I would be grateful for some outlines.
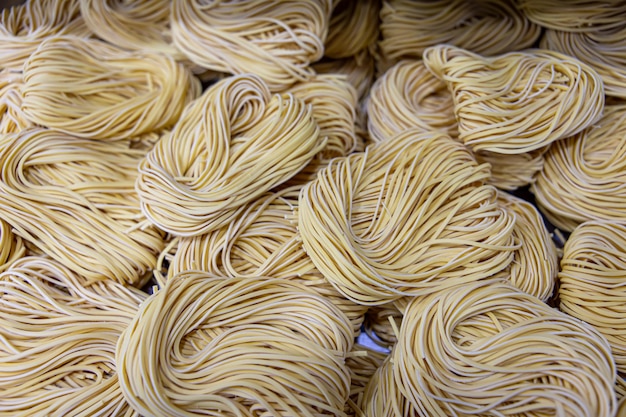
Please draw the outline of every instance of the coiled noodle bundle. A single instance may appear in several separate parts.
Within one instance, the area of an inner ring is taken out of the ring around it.
[[[380,45],[382,56],[392,65],[402,59],[420,59],[427,48],[439,44],[449,44],[468,49],[480,54],[489,56],[531,47],[540,35],[540,27],[529,21],[517,9],[512,0],[482,0],[476,1],[452,0],[422,1],[406,0],[385,0],[380,14],[382,39]]]
[[[265,276],[296,281],[328,299],[347,316],[352,324],[355,334],[359,332],[367,308],[346,299],[332,286],[316,268],[304,250],[297,229],[297,219],[294,213],[297,209],[299,193],[299,188],[291,187],[276,193],[268,193],[251,203],[226,226],[204,235],[180,238],[168,271],[169,278],[184,270],[200,270],[208,272],[212,275],[226,277],[252,277]]]
[[[377,79],[371,90],[367,105],[369,135],[373,142],[381,142],[407,129],[414,128],[419,128],[425,132],[436,130],[446,133],[454,137],[458,136],[456,119],[454,115],[452,95],[448,92],[446,84],[432,75],[426,68],[422,61],[402,61],[391,68],[381,77]]]
[[[565,31],[580,32],[610,29],[623,26],[626,9],[626,1],[622,0],[558,0],[554,1],[532,0],[517,0],[519,9],[532,21],[546,28]]]
[[[111,282],[102,282],[88,288],[81,286],[79,278],[59,263],[45,258],[30,257],[21,259],[0,275],[0,416],[62,415],[67,416],[104,415],[129,416],[135,415],[124,399],[118,381],[118,371],[115,359],[116,344],[121,334],[130,323],[145,298],[145,293]]]
[[[599,119],[604,106],[603,82],[593,69],[572,58],[553,51],[535,50],[524,52],[514,52],[491,58],[486,58],[462,49],[445,45],[430,48],[424,52],[424,63],[431,72],[446,83],[454,96],[455,114],[459,124],[459,139],[475,151],[487,151],[505,154],[517,154],[536,150],[559,139],[576,134]]]
[[[608,105],[601,120],[581,133],[562,141],[555,142],[546,153],[544,167],[538,174],[531,189],[536,198],[538,206],[551,223],[564,230],[571,231],[579,224],[587,220],[600,219],[622,220],[626,218],[626,105]]]
[[[120,142],[110,143],[86,140],[39,128],[34,128],[9,136],[10,143],[0,150],[1,179],[0,184],[0,217],[14,228],[16,234],[39,248],[48,255],[69,268],[87,282],[107,279],[142,286],[145,274],[156,264],[156,258],[163,245],[163,236],[153,227],[139,228],[142,218],[138,198],[134,190],[134,182],[137,175],[137,164],[145,152],[129,149],[128,143]]]
[[[626,223],[613,221],[589,221],[578,226],[571,235],[565,245],[559,275],[559,297],[561,310],[594,326],[610,343],[617,368],[621,375],[617,377],[620,394],[626,395],[626,333]]]
[[[509,280],[517,288],[540,299],[545,302],[552,296],[558,271],[558,254],[555,246],[540,214],[534,206],[526,201],[505,192],[498,192],[498,199],[502,207],[516,217],[516,223],[512,234],[520,241],[520,248],[516,251],[514,259],[509,268]]]
[[[308,65],[322,57],[329,24],[332,2],[328,0],[261,2],[255,0],[235,1],[220,1],[207,4],[198,0],[173,0],[171,25],[175,45],[193,62],[207,69],[234,74],[255,73],[274,91],[281,91],[298,81],[305,81],[314,74]]]
[[[415,298],[406,309],[396,348],[392,354],[394,366],[392,372],[398,388],[420,415],[489,415],[611,417],[616,412],[616,400],[613,388],[615,369],[608,342],[590,326],[557,311],[531,296],[521,292],[504,282],[487,280],[460,285],[423,298]]]
[[[546,30],[541,43],[542,48],[555,50],[574,57],[593,68],[603,79],[605,94],[611,96],[626,98],[626,22],[619,26],[611,29],[579,32],[570,32],[551,30]]]
[[[313,117],[311,107],[291,95],[271,95],[267,87],[259,77],[252,75],[240,75],[225,79],[213,85],[196,101],[189,105],[170,135],[163,138],[140,164],[136,188],[140,196],[142,211],[151,222],[167,232],[181,236],[192,236],[215,230],[227,224],[252,201],[270,189],[286,181],[307,165],[314,155],[324,148],[326,141],[319,137],[319,129]]]
[[[0,15],[0,68],[7,68],[21,71],[24,63],[45,39],[54,36],[74,35],[80,37],[89,37],[92,33],[88,28],[80,14],[80,0],[27,0],[22,4],[7,8],[3,8]]]
[[[352,345],[352,332],[345,316],[324,298],[307,291],[305,287],[290,281],[262,278],[216,278],[206,273],[190,271],[176,276],[142,305],[139,313],[120,339],[117,347],[116,362],[120,371],[120,383],[126,398],[136,411],[143,415],[230,416],[270,415],[275,416],[342,416],[344,405],[349,395],[350,379],[344,360]]]
[[[333,12],[330,22],[328,35],[325,42],[324,56],[335,59],[342,58],[347,58],[355,55],[371,46],[377,41],[379,34],[379,13],[381,5],[381,0],[364,0],[360,1],[344,0],[335,0]]]
[[[506,267],[512,259],[512,251],[516,248],[511,235],[515,220],[496,205],[496,189],[482,184],[489,176],[488,166],[477,164],[465,147],[442,133],[425,134],[417,130],[409,130],[390,140],[368,147],[366,152],[335,159],[317,178],[302,189],[299,205],[299,228],[304,247],[318,269],[348,298],[362,304],[379,305],[407,295],[422,295],[467,281],[485,278]]]
[[[110,140],[129,138],[172,126],[179,118],[185,105],[200,94],[200,83],[182,64],[178,64],[171,58],[161,54],[128,52],[101,41],[68,37],[46,39],[24,64],[23,110],[26,117],[33,122],[56,130],[84,138]]]
[[[160,52],[178,59],[183,57],[182,53],[173,46],[170,27],[170,0],[145,0],[138,2],[126,2],[118,0],[80,0],[80,12],[90,30],[94,32],[98,37],[124,49],[143,51]]]

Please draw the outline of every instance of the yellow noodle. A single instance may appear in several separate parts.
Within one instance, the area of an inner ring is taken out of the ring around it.
[[[535,195],[539,208],[554,225],[566,231],[572,231],[579,224],[587,220],[602,219],[624,220],[626,216],[626,104],[607,106],[602,119],[593,126],[574,136],[565,140],[555,142],[547,152],[543,170],[539,172],[531,189]]]
[[[142,210],[151,222],[167,232],[181,236],[192,236],[215,230],[227,224],[244,208],[245,204],[257,198],[265,192],[289,179],[305,166],[326,145],[326,140],[319,137],[319,129],[313,117],[312,108],[292,95],[271,95],[267,87],[259,77],[252,75],[240,75],[225,79],[212,86],[197,100],[189,105],[170,135],[164,137],[140,164],[136,187],[140,197]]]
[[[314,74],[308,65],[322,58],[332,5],[331,0],[310,0],[298,1],[290,0],[268,3],[255,0],[213,2],[207,5],[198,0],[172,0],[172,35],[176,46],[193,62],[207,69],[234,74],[255,73],[266,82],[271,91],[281,91],[298,81],[305,81]]]
[[[343,408],[349,394],[350,378],[344,360],[352,345],[351,331],[347,318],[326,299],[308,291],[305,287],[290,281],[264,278],[219,278],[203,272],[189,271],[175,276],[160,290],[143,303],[138,314],[119,340],[116,352],[116,361],[120,374],[120,384],[127,400],[141,415],[188,416],[344,416]]]
[[[553,0],[549,1],[539,0],[517,0],[517,7],[532,21],[546,28],[565,31],[582,32],[617,28],[624,26],[624,15],[626,11],[626,1],[622,0]]]
[[[296,281],[328,299],[335,305],[350,319],[355,337],[359,332],[367,307],[356,304],[342,296],[324,277],[316,268],[303,249],[297,229],[297,219],[294,214],[298,204],[299,188],[293,187],[274,193],[267,193],[251,203],[227,225],[208,234],[179,239],[175,253],[171,260],[168,272],[169,277],[186,270],[199,270],[206,271],[213,275],[225,277],[252,277],[265,276]]]
[[[594,70],[573,58],[553,51],[537,50],[510,53],[492,58],[486,58],[459,48],[443,45],[427,49],[424,54],[424,62],[431,72],[446,83],[454,98],[455,114],[459,124],[459,139],[475,151],[487,151],[505,154],[518,154],[539,149],[559,139],[574,135],[592,124],[600,118],[604,105],[603,81]]]
[[[557,250],[538,210],[531,204],[522,199],[501,191],[498,195],[498,200],[501,206],[516,218],[516,223],[512,234],[518,239],[521,245],[514,255],[514,261],[510,264],[508,278],[515,287],[544,301],[548,301],[552,295],[554,288],[558,271],[558,259]]]
[[[115,351],[118,338],[136,314],[139,305],[145,298],[145,294],[132,288],[126,288],[114,282],[102,282],[88,288],[81,287],[79,278],[59,263],[45,258],[28,257],[21,259],[0,275],[0,416],[85,416],[89,415],[136,416],[124,399],[118,381]]]
[[[477,1],[453,0],[422,1],[406,0],[385,0],[380,14],[382,39],[380,45],[383,62],[390,66],[402,59],[421,59],[423,53],[428,47],[444,43],[472,50],[477,53],[489,56],[531,47],[540,36],[540,27],[532,23],[517,10],[513,0],[481,0]]]
[[[84,138],[109,140],[129,138],[172,126],[178,119],[185,105],[200,94],[200,83],[184,66],[161,54],[128,52],[100,41],[68,37],[48,38],[29,58],[24,66],[23,110],[26,117],[33,122],[56,130]]]
[[[369,147],[366,152],[336,159],[311,182],[302,189],[299,205],[299,228],[304,247],[318,269],[349,299],[368,305],[379,305],[407,295],[419,296],[467,281],[485,278],[508,266],[517,247],[512,238],[514,219],[497,206],[495,188],[483,184],[489,175],[488,166],[478,164],[463,146],[441,133],[425,134],[417,130],[409,130],[389,140]]]
[[[364,391],[361,407],[365,417],[405,417],[430,416],[433,414],[418,414],[418,412],[400,391],[398,386],[394,379],[394,369],[397,365],[393,361],[390,355],[383,363],[371,378]]]
[[[579,32],[570,32],[554,30],[546,30],[541,43],[542,48],[554,50],[573,56],[593,68],[602,77],[606,95],[626,98],[626,21],[618,26],[610,29]]]
[[[110,143],[86,140],[38,128],[34,128],[10,136],[10,144],[0,150],[1,181],[0,186],[0,217],[15,229],[15,234],[30,242],[89,282],[108,279],[128,284],[142,285],[145,274],[156,264],[156,257],[163,245],[163,238],[159,231],[152,227],[139,228],[142,218],[138,198],[134,189],[134,182],[137,175],[137,164],[145,152],[131,149],[123,142]]]
[[[80,12],[90,30],[102,39],[112,44],[125,49],[141,51],[160,52],[178,59],[183,57],[182,53],[176,49],[172,42],[170,26],[170,0],[145,0],[133,2],[114,0],[80,0]]]
[[[514,190],[532,183],[537,173],[543,169],[544,161],[544,155],[550,145],[528,152],[516,154],[504,154],[486,151],[475,152],[474,154],[478,163],[489,163],[491,166],[491,177],[488,182],[503,190]]]
[[[402,317],[400,310],[393,305],[380,305],[382,306],[371,307],[367,312],[365,317],[364,326],[365,331],[375,343],[382,347],[390,349],[398,341],[395,333],[395,329],[391,322],[391,319],[399,329]]]
[[[5,271],[12,263],[25,255],[26,249],[23,241],[20,237],[15,235],[12,230],[10,225],[4,221],[0,219],[0,272]]]
[[[565,315],[502,281],[488,280],[468,283],[422,298],[415,298],[406,309],[397,345],[392,354],[394,380],[402,394],[421,415],[436,416],[463,415],[496,416],[542,416],[612,417],[617,409],[614,390],[615,368],[608,343],[596,330],[577,319]]]
[[[2,9],[0,16],[0,68],[7,68],[21,71],[24,63],[46,38],[54,36],[72,35],[80,37],[89,37],[91,33],[80,15],[80,0],[25,0],[24,4]]]
[[[351,379],[350,398],[348,402],[348,414],[357,417],[361,417],[363,396],[365,388],[373,376],[383,364],[389,355],[386,353],[374,350],[364,345],[355,343],[346,360],[346,364],[350,373]]]
[[[15,133],[34,125],[26,119],[22,110],[23,94],[23,78],[21,72],[13,70],[5,69],[0,71],[0,134]]]
[[[422,61],[402,61],[391,68],[381,77],[377,79],[371,90],[367,103],[368,125],[369,134],[372,141],[381,142],[407,129],[418,128],[425,132],[436,130],[444,132],[453,137],[458,136],[457,125],[453,110],[454,106],[452,96],[447,90],[446,84],[431,74],[424,65]]]
[[[371,53],[367,50],[361,52],[357,55],[347,58],[340,59],[324,60],[316,63],[312,66],[318,74],[339,74],[346,75],[349,82],[356,90],[360,102],[367,96],[374,81],[375,75],[375,62]]]
[[[335,59],[351,57],[368,48],[378,40],[379,32],[379,13],[381,5],[381,0],[363,0],[359,1],[345,0],[336,0],[330,22],[328,34],[325,43],[324,56]]]
[[[565,245],[561,262],[561,270],[558,275],[559,281],[559,297],[561,310],[594,326],[610,343],[618,372],[618,387],[622,397],[626,392],[626,330],[626,223],[613,221],[589,221],[578,226],[571,235]]]

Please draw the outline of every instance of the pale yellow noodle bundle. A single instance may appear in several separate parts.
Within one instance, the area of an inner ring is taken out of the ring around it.
[[[335,5],[331,19],[327,39],[326,37],[324,56],[331,58],[348,58],[368,48],[377,41],[379,33],[379,13],[381,5],[381,0],[364,0],[360,1],[344,0],[335,0]]]
[[[349,299],[368,305],[380,305],[407,295],[423,295],[464,282],[485,278],[508,266],[516,248],[512,235],[514,219],[497,206],[495,188],[483,184],[489,176],[488,165],[478,165],[464,146],[441,133],[424,134],[418,130],[409,130],[387,141],[368,147],[365,152],[333,160],[329,166],[318,174],[318,178],[302,189],[299,205],[299,228],[304,247],[318,269]]]
[[[545,302],[552,296],[558,271],[558,256],[556,247],[550,235],[538,210],[531,203],[502,191],[497,194],[500,205],[512,215],[516,217],[516,222],[513,233],[521,245],[514,255],[514,259],[509,268],[509,280],[517,288],[540,299]]]
[[[350,376],[344,361],[352,346],[352,332],[345,316],[325,298],[308,291],[305,287],[290,281],[264,278],[218,278],[202,272],[190,271],[178,275],[167,282],[166,286],[142,304],[140,312],[119,340],[116,355],[122,389],[126,398],[135,410],[142,415],[177,416],[345,416],[343,409],[349,394]]]
[[[24,4],[2,9],[0,16],[0,68],[7,68],[21,71],[24,63],[33,52],[38,48],[42,41],[53,36],[74,35],[80,37],[89,37],[91,33],[80,15],[80,0],[26,0]]]
[[[532,23],[517,10],[512,0],[481,0],[477,1],[453,0],[422,1],[406,0],[385,0],[380,14],[382,39],[380,43],[380,49],[385,61],[392,65],[402,59],[420,59],[424,51],[429,47],[444,43],[458,46],[488,56],[531,47],[540,35],[540,27]]]
[[[3,220],[0,220],[0,272],[2,272],[8,268],[14,261],[24,256],[26,252],[26,248],[21,237],[15,235],[12,230],[11,226]]]
[[[308,81],[296,84],[285,91],[306,104],[311,105],[313,118],[318,125],[320,138],[326,138],[326,145],[322,151],[317,154],[307,166],[287,183],[292,184],[303,184],[315,178],[317,171],[324,168],[333,157],[345,156],[355,151],[363,149],[364,145],[361,139],[356,134],[356,115],[357,99],[356,92],[345,76],[332,74],[315,75]]]
[[[431,414],[418,414],[416,409],[412,405],[402,394],[397,384],[394,379],[394,368],[400,365],[394,363],[390,355],[387,358],[371,378],[364,391],[363,398],[360,405],[363,413],[358,416],[375,417],[404,417],[431,416]]]
[[[349,82],[356,90],[360,102],[368,95],[375,78],[375,62],[372,54],[368,51],[363,51],[353,57],[338,59],[324,60],[316,63],[312,66],[318,74],[337,74],[346,75]]]
[[[175,235],[192,236],[215,230],[229,223],[250,202],[272,188],[286,181],[307,165],[314,155],[325,147],[326,140],[320,137],[311,107],[292,95],[271,95],[265,83],[256,75],[239,75],[222,80],[206,90],[202,97],[189,105],[170,135],[164,137],[140,164],[136,187],[141,200],[142,209],[148,219],[160,228]]]
[[[622,24],[614,28],[593,31],[571,32],[552,30],[546,30],[541,43],[542,48],[555,50],[573,56],[593,68],[602,77],[606,95],[626,98],[626,22],[622,16]]]
[[[348,401],[348,414],[357,417],[361,417],[363,394],[367,385],[373,376],[383,364],[389,355],[386,353],[374,350],[364,345],[355,343],[346,360],[346,364],[350,373],[351,380],[350,397]]]
[[[316,268],[303,249],[297,229],[297,219],[294,214],[298,204],[299,188],[289,188],[276,193],[267,193],[251,203],[227,225],[207,234],[179,239],[176,252],[171,261],[168,273],[169,277],[186,270],[199,270],[206,271],[213,275],[225,277],[252,277],[265,276],[296,281],[328,299],[342,311],[350,319],[355,335],[359,332],[367,307],[356,304],[342,296],[324,277]]]
[[[602,79],[593,69],[575,59],[556,52],[544,50],[531,50],[523,52],[514,52],[491,58],[486,58],[462,49],[445,45],[430,48],[424,52],[424,63],[431,72],[446,83],[454,98],[454,111],[459,124],[459,139],[475,151],[487,151],[505,154],[519,154],[539,149],[559,139],[576,134],[599,119],[604,106],[604,95]]]
[[[607,105],[602,119],[593,126],[578,134],[565,140],[556,142],[552,145],[545,156],[544,168],[539,173],[531,189],[535,195],[539,208],[554,225],[566,231],[571,231],[582,222],[595,219],[622,220],[626,219],[626,105]]]
[[[431,74],[424,65],[422,61],[402,61],[391,68],[381,77],[377,79],[371,90],[367,103],[368,125],[369,134],[372,141],[379,142],[386,140],[399,133],[411,128],[419,128],[426,133],[436,130],[444,132],[454,137],[458,136],[457,125],[453,110],[454,106],[452,96],[448,90],[446,84]]]
[[[1,179],[0,184],[0,217],[12,226],[18,236],[29,241],[51,257],[65,265],[87,282],[109,279],[128,284],[142,285],[145,275],[155,265],[157,256],[163,245],[163,236],[154,227],[138,228],[143,220],[134,186],[138,163],[145,152],[131,149],[125,142],[110,143],[86,140],[38,128],[34,128],[9,136],[11,142],[0,150]]]
[[[601,29],[611,29],[623,26],[626,12],[626,1],[622,0],[553,0],[549,1],[539,0],[517,0],[517,6],[530,20],[543,27],[557,30],[577,32],[594,31]]]
[[[488,416],[545,416],[612,417],[617,409],[614,390],[615,368],[608,343],[597,331],[579,320],[557,311],[532,296],[519,291],[507,283],[495,279],[469,283],[413,300],[406,309],[397,344],[392,355],[394,380],[398,388],[420,415],[429,416],[473,415]]]
[[[560,284],[559,291],[560,306],[561,310],[594,326],[610,343],[618,372],[618,387],[621,395],[626,395],[626,324],[626,223],[611,221],[589,221],[577,227],[566,242],[558,276]]]
[[[60,37],[47,39],[30,57],[24,66],[23,110],[26,117],[33,122],[53,129],[84,138],[108,140],[123,139],[169,127],[176,123],[186,105],[200,94],[200,84],[186,68],[169,57],[160,54],[129,52],[100,41],[73,37]]]
[[[23,78],[21,72],[5,69],[0,71],[0,134],[15,133],[34,125],[27,120],[22,110],[23,94]]]
[[[516,154],[503,154],[494,152],[484,151],[475,152],[474,154],[477,160],[481,163],[489,163],[491,166],[491,177],[488,182],[504,190],[514,190],[518,188],[532,183],[537,173],[543,169],[544,161],[544,155],[550,145],[528,152]]]
[[[178,59],[184,57],[173,44],[170,27],[170,8],[171,0],[145,0],[133,2],[114,0],[79,0],[81,14],[90,30],[100,38],[122,48],[132,50],[158,52],[166,54]]]
[[[310,0],[298,1],[290,0],[268,3],[255,0],[235,1],[219,1],[206,4],[199,0],[173,0],[171,22],[174,44],[193,62],[207,69],[234,74],[255,73],[266,82],[272,91],[281,91],[295,82],[308,80],[314,74],[309,64],[320,59],[323,54],[332,5],[331,0]]]
[[[82,288],[79,278],[59,263],[45,258],[28,257],[18,261],[0,276],[0,416],[137,416],[125,401],[119,385],[115,354],[118,338],[136,315],[139,305],[146,297],[143,292],[111,282],[102,282],[88,288]]]
[[[398,308],[394,305],[382,305],[369,308],[366,314],[364,324],[364,330],[376,344],[386,348],[391,348],[397,341],[397,336],[395,332],[400,326],[402,318],[402,314]],[[395,324],[395,329],[391,322],[392,320]]]

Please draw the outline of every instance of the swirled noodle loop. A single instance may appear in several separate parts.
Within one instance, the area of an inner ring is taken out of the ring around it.
[[[382,36],[380,47],[383,59],[390,66],[403,59],[421,59],[423,52],[429,47],[440,44],[449,44],[470,50],[483,55],[491,56],[531,47],[540,36],[541,28],[528,20],[516,8],[513,0],[482,0],[469,2],[462,0],[415,1],[411,0],[385,0],[380,14],[381,20],[380,28]]]
[[[349,370],[351,378],[350,398],[348,402],[348,413],[357,417],[362,416],[363,394],[367,385],[373,376],[383,364],[389,355],[386,353],[371,349],[367,346],[356,343],[346,359],[346,364]]]
[[[593,68],[602,77],[606,96],[612,96],[626,98],[626,22],[619,26],[611,29],[580,32],[569,32],[553,30],[546,30],[541,42],[541,47],[558,51],[576,58]]]
[[[489,163],[491,166],[491,176],[488,182],[501,189],[511,191],[527,185],[533,183],[537,173],[543,169],[544,161],[544,155],[549,147],[549,145],[532,151],[516,154],[504,154],[486,151],[475,152],[474,154],[478,163]]]
[[[343,409],[349,394],[350,380],[345,358],[352,346],[352,332],[346,317],[326,299],[308,291],[305,287],[291,281],[263,278],[218,278],[199,271],[188,271],[175,276],[160,290],[143,303],[139,313],[120,339],[116,350],[116,362],[120,371],[120,383],[126,399],[141,415],[227,416],[345,416]]]
[[[313,74],[309,64],[322,58],[332,5],[330,0],[285,1],[268,3],[254,0],[213,2],[207,5],[198,0],[173,0],[171,21],[174,44],[193,62],[208,69],[235,74],[255,73],[264,80],[272,91],[281,91],[298,81],[307,81]]]
[[[365,152],[336,159],[301,191],[299,206],[299,228],[304,247],[318,269],[349,299],[368,305],[380,305],[406,295],[422,295],[463,282],[485,278],[507,267],[517,246],[511,235],[515,220],[497,206],[495,188],[483,184],[489,175],[488,167],[477,163],[463,145],[440,133],[425,134],[417,130],[409,130],[391,140],[369,146]]]
[[[0,72],[0,134],[16,133],[34,125],[27,120],[22,111],[23,93],[23,79],[20,72],[5,69]]]
[[[536,198],[538,206],[551,223],[564,230],[571,231],[579,224],[587,220],[602,219],[623,221],[626,217],[626,105],[607,105],[602,119],[593,126],[578,134],[565,140],[555,142],[546,153],[544,167],[538,174],[531,189]]]
[[[594,326],[610,343],[618,372],[618,388],[621,397],[626,395],[626,333],[626,223],[613,221],[590,221],[578,225],[565,244],[559,275],[559,297],[561,310]]]
[[[185,105],[200,94],[200,83],[182,64],[178,64],[171,58],[161,54],[128,52],[98,40],[70,37],[59,37],[46,39],[24,64],[23,112],[30,121],[66,133],[84,138],[108,140],[124,139],[172,126],[179,118]]]
[[[123,142],[110,143],[86,140],[39,128],[33,128],[10,136],[10,143],[0,150],[1,179],[0,184],[0,217],[15,229],[15,233],[76,273],[87,282],[110,279],[127,284],[143,285],[144,275],[156,264],[156,257],[163,245],[163,236],[154,227],[138,228],[142,219],[138,198],[134,190],[134,182],[137,175],[137,164],[145,152],[131,149]]]
[[[42,41],[53,36],[71,35],[81,37],[89,37],[92,33],[87,27],[80,13],[80,0],[27,0],[23,4],[14,6],[10,8],[3,8],[0,15],[0,68],[6,68],[21,71],[25,61],[38,48]]]
[[[375,142],[382,142],[403,131],[412,128],[419,128],[426,133],[435,130],[444,132],[453,137],[458,136],[457,125],[453,110],[454,106],[452,96],[448,91],[445,83],[434,76],[427,70],[422,61],[402,61],[391,68],[381,77],[377,79],[372,88],[367,102],[368,128],[371,140]]]
[[[350,319],[355,335],[359,332],[367,307],[356,304],[342,296],[324,277],[316,268],[304,250],[297,229],[297,219],[293,216],[298,204],[299,188],[292,187],[276,193],[268,193],[251,203],[226,226],[204,235],[180,238],[168,271],[169,278],[180,272],[187,270],[201,270],[217,276],[228,277],[252,277],[265,276],[296,281],[326,298],[339,308]]]
[[[608,417],[616,415],[616,398],[613,389],[615,378],[615,368],[608,343],[595,329],[578,320],[557,311],[530,295],[521,292],[505,282],[489,280],[468,283],[422,298],[414,298],[406,310],[397,345],[392,354],[394,380],[402,394],[421,415],[468,415],[553,416]]]
[[[361,404],[361,408],[365,416],[388,417],[415,417],[422,416],[402,394],[397,383],[395,382],[393,371],[394,364],[390,354],[372,377],[365,388],[363,398]]]
[[[626,12],[626,0],[553,0],[549,1],[537,0],[517,0],[517,7],[532,21],[546,28],[565,31],[580,32],[610,29],[623,26]]]
[[[190,236],[206,233],[226,225],[251,202],[270,189],[286,181],[307,165],[314,155],[324,148],[326,141],[319,136],[319,129],[313,117],[311,107],[291,95],[271,95],[267,87],[259,77],[252,75],[240,75],[225,79],[212,86],[197,100],[189,105],[170,135],[163,138],[140,164],[136,188],[140,196],[142,209],[148,219],[160,228],[175,235]]]
[[[602,79],[593,69],[575,59],[556,52],[544,50],[531,50],[523,52],[514,52],[491,58],[486,58],[462,49],[445,45],[428,48],[424,53],[424,62],[429,70],[448,85],[454,99],[454,111],[459,124],[459,139],[475,151],[487,151],[505,154],[516,154],[528,152],[541,148],[559,139],[574,135],[600,119],[604,105],[604,95]]]
[[[359,1],[343,0],[335,1],[333,13],[331,17],[328,34],[325,43],[324,56],[335,59],[346,58],[353,56],[375,44],[379,36],[379,15],[381,4],[381,0],[365,0]]]
[[[25,255],[26,249],[23,241],[20,237],[15,235],[12,230],[10,225],[6,222],[0,219],[0,272],[2,272],[8,268],[13,262]]]
[[[145,0],[138,2],[129,2],[118,0],[80,0],[80,12],[90,30],[102,39],[121,48],[140,51],[160,52],[178,59],[182,59],[183,55],[172,43],[170,24],[170,0]]]
[[[29,257],[20,259],[0,276],[0,416],[60,415],[69,416],[102,415],[131,416],[136,415],[124,400],[118,381],[115,353],[118,338],[134,317],[145,296],[142,292],[110,281],[102,282],[88,288],[82,287],[79,278],[62,265],[51,259]]]
[[[520,241],[521,245],[514,255],[514,259],[509,268],[509,281],[517,288],[540,299],[545,302],[552,296],[558,271],[558,256],[556,247],[550,235],[538,210],[531,204],[522,199],[502,191],[497,194],[500,205],[516,217],[516,223],[512,234]]]

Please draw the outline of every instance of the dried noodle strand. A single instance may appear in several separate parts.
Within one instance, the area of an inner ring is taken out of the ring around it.
[[[626,12],[626,1],[622,0],[553,0],[549,1],[537,0],[517,0],[517,7],[532,21],[546,28],[565,31],[580,32],[610,29],[623,26]]]
[[[334,8],[330,23],[328,34],[325,43],[324,56],[336,59],[343,58],[347,58],[355,55],[371,46],[378,40],[379,34],[379,14],[381,6],[381,0],[363,0],[359,1],[345,0],[339,0]]]

